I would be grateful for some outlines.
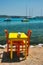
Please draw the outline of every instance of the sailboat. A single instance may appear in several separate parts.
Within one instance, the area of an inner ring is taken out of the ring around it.
[[[28,22],[29,21],[27,17],[27,4],[26,6],[26,17],[21,20],[23,22]]]

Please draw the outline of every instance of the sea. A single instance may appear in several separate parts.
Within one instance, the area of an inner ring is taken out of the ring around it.
[[[0,44],[4,44],[6,43],[1,41],[5,40],[5,34],[4,30],[7,29],[9,33],[10,32],[23,32],[27,34],[28,29],[29,30],[32,30],[31,39],[30,38],[31,44],[34,44],[43,43],[43,19],[28,19],[28,22],[24,22],[20,21],[24,18],[11,18],[11,21],[5,21],[6,18],[0,18]]]

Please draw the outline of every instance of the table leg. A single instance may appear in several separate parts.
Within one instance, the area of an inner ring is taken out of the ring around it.
[[[12,59],[13,58],[13,54],[12,45],[12,40],[11,42],[11,47],[10,58]]]
[[[20,44],[18,42],[17,49],[17,56],[20,57]]]

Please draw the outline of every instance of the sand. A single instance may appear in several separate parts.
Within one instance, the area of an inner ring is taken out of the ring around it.
[[[17,58],[17,56],[14,56],[13,59],[11,61],[9,55],[7,54],[7,52],[6,52],[6,48],[5,49],[0,48],[0,65],[20,65],[21,64],[21,65],[43,65],[43,47],[37,47],[36,45],[35,47],[29,49],[29,54],[26,60],[25,60],[22,58],[19,59],[19,58]],[[15,54],[14,55],[15,55]]]

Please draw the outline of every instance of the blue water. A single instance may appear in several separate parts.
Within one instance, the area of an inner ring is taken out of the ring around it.
[[[5,35],[4,30],[6,29],[10,32],[22,32],[27,33],[27,32],[30,28],[32,31],[31,39],[32,37],[31,42],[32,40],[36,40],[36,41],[40,39],[40,37],[42,41],[43,37],[43,20],[33,20],[35,19],[31,20],[31,19],[27,21],[29,22],[21,22],[22,18],[11,18],[11,21],[8,22],[3,20],[5,20],[5,18],[0,18],[0,36],[4,36]]]

